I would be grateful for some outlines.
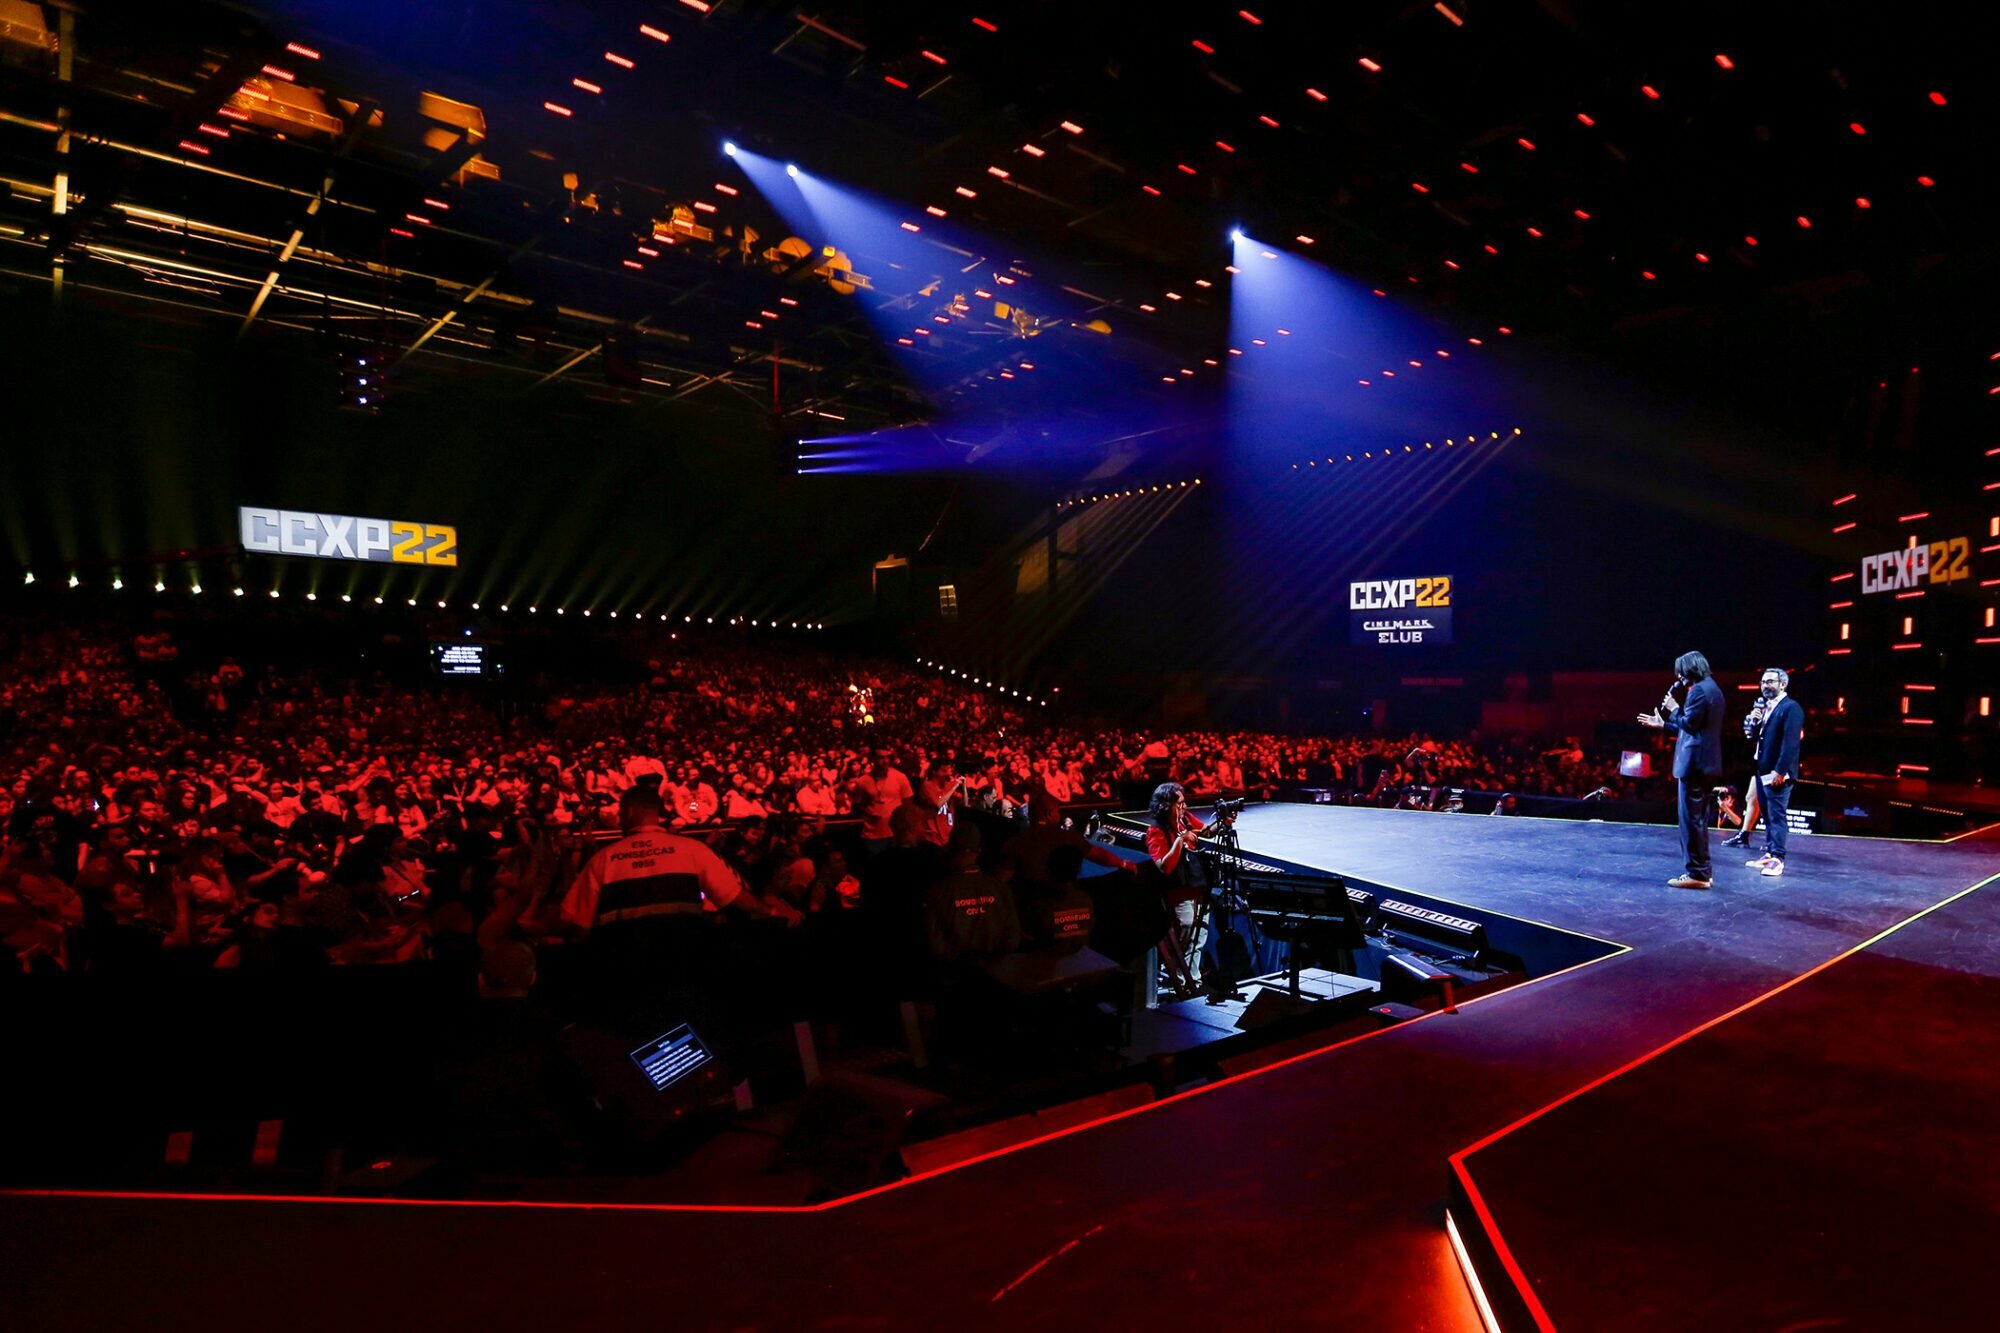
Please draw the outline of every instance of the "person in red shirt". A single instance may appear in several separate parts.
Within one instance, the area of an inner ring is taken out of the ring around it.
[[[1202,953],[1206,937],[1205,923],[1198,924],[1197,904],[1206,892],[1206,874],[1194,854],[1199,848],[1199,835],[1205,824],[1188,810],[1185,790],[1179,783],[1167,782],[1156,787],[1150,806],[1152,825],[1146,831],[1146,851],[1165,881],[1164,895],[1174,921],[1159,949],[1172,987],[1184,996],[1199,994]]]

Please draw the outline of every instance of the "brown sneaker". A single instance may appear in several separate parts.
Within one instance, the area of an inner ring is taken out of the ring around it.
[[[1687,874],[1683,874],[1667,881],[1669,887],[1680,889],[1691,889],[1706,890],[1712,887],[1711,879],[1698,878]]]

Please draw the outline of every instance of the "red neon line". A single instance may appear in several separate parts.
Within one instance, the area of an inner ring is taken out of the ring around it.
[[[1911,522],[1930,517],[1930,511],[1923,511],[1915,514],[1900,516],[1897,521],[1901,523]]]
[[[1452,1155],[1449,1160],[1519,1295],[1544,1333],[1555,1333],[1554,1325],[1506,1243],[1465,1164],[1465,1158],[1549,1113],[1762,1003],[1794,987],[1928,915],[2000,879],[2000,875],[1993,875],[1953,894],[1723,1014],[1704,1023],[1505,1126]],[[1899,765],[1899,770],[1928,771],[1921,765]]]
[[[1902,600],[1925,596],[1928,590],[1917,590],[1908,592],[1895,594],[1895,599]]]
[[[1830,503],[1834,506],[1843,505],[1852,501],[1857,498],[1857,493],[1851,493],[1835,499]]]
[[[1835,583],[1854,577],[1853,572],[1850,571],[1845,573],[1839,574],[1831,577],[1830,582]]]

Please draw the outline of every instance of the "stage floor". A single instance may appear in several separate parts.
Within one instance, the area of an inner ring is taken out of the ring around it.
[[[636,1314],[696,1327],[1182,1325],[1476,1329],[1479,1320],[1441,1230],[1450,1155],[2000,870],[2000,847],[1798,837],[1782,880],[1719,859],[1716,888],[1703,894],[1664,887],[1678,867],[1672,828],[1301,806],[1262,806],[1241,822],[1246,850],[1616,941],[1629,951],[1043,1141],[819,1209],[774,1211],[37,1196],[0,1197],[0,1227],[16,1274],[8,1299],[17,1327],[333,1325],[396,1315],[494,1327],[627,1327]]]

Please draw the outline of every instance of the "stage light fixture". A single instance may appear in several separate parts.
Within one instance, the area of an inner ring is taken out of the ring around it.
[[[1234,228],[1229,232],[1229,239],[1233,242],[1242,242],[1245,238],[1245,233],[1240,227]]]
[[[800,174],[796,164],[787,164],[785,171],[788,177],[797,178]]]
[[[202,586],[198,582],[191,585],[191,594],[198,596],[202,594],[203,590]]]
[[[80,583],[80,579],[77,574],[73,573],[69,576],[68,587],[72,589],[78,587]]]
[[[738,147],[734,142],[725,140],[722,145],[722,150],[726,156],[733,157],[737,156],[738,152]]]

